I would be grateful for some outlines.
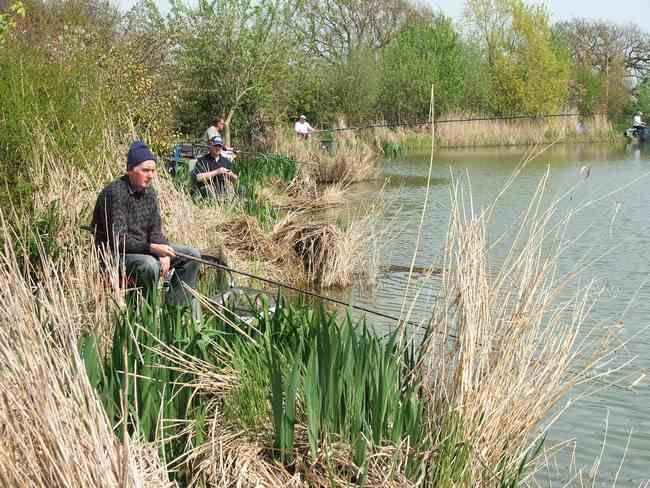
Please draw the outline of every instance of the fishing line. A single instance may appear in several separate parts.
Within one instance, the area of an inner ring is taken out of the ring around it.
[[[251,278],[282,288],[341,305],[380,317],[410,325],[417,328],[427,329],[424,325],[416,322],[401,319],[397,317],[362,306],[356,305],[331,297],[326,296],[290,285],[266,278],[261,277],[254,274],[232,268],[220,263],[220,259],[214,256],[208,255],[203,255],[199,258],[194,256],[176,252],[176,256],[203,264],[221,269],[228,272],[237,274]],[[458,339],[458,337],[452,334],[443,334],[451,338]]]
[[[564,117],[580,117],[585,115],[578,113],[566,113],[562,114],[551,114],[529,115],[518,115],[494,117],[480,117],[453,119],[433,119],[434,124],[449,123],[458,123],[484,121],[512,120],[523,119],[538,119]],[[431,125],[431,120],[421,122],[386,123],[352,127],[346,128],[338,128],[314,130],[313,133],[344,131],[354,131],[377,128],[402,127],[409,127],[426,126]],[[602,113],[596,113],[595,115],[606,115]]]

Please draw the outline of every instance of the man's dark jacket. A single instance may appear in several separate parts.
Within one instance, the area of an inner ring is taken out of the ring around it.
[[[197,192],[207,197],[211,191],[215,193],[222,193],[226,192],[225,176],[221,175],[204,182],[199,182],[196,175],[203,173],[213,171],[219,168],[224,167],[230,170],[232,169],[232,162],[227,158],[221,156],[216,160],[209,154],[198,159],[191,175],[192,191]]]
[[[93,214],[92,225],[95,230],[95,245],[100,246],[108,246],[114,253],[116,246],[120,253],[135,254],[150,254],[150,244],[168,244],[167,240],[162,233],[160,212],[155,191],[151,187],[141,191],[134,190],[129,183],[126,175],[109,184],[99,194]]]

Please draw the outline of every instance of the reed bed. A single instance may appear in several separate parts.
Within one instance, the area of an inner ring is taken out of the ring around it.
[[[28,472],[24,486],[45,486],[122,485],[121,469],[126,469],[132,486],[169,486],[169,475],[190,486],[396,486],[518,486],[545,430],[540,424],[561,397],[590,371],[606,363],[608,351],[579,336],[581,324],[587,319],[595,295],[589,285],[567,299],[562,298],[574,275],[560,276],[556,267],[557,256],[565,249],[563,240],[547,249],[568,222],[557,218],[556,207],[541,207],[545,179],[516,229],[511,252],[496,273],[490,270],[489,220],[496,207],[475,211],[457,183],[453,186],[451,214],[440,297],[422,341],[402,327],[386,338],[378,337],[365,325],[317,308],[290,305],[280,299],[276,314],[261,313],[252,327],[217,309],[199,327],[178,310],[145,303],[137,307],[114,307],[113,337],[105,354],[98,350],[98,329],[79,327],[79,317],[89,317],[77,280],[81,265],[62,269],[44,255],[37,282],[27,281],[10,247],[4,249],[0,272],[0,304],[8,312],[0,332],[0,387],[7,407],[0,414],[0,428],[9,438],[0,475],[20,487],[18,476]],[[289,220],[283,227],[287,242],[311,243]],[[129,415],[125,420],[121,400],[127,400]],[[129,364],[129,382],[125,383],[124,364]],[[317,243],[307,251],[322,252]],[[118,435],[126,424],[128,437]],[[130,452],[126,465],[121,453]]]
[[[570,244],[564,237],[571,218],[559,215],[559,198],[546,207],[542,203],[548,179],[548,173],[540,182],[536,193],[509,235],[511,244],[505,260],[496,271],[490,268],[491,242],[503,242],[505,236],[489,237],[489,222],[496,209],[496,204],[480,210],[474,209],[471,200],[456,181],[452,189],[449,234],[444,253],[441,298],[432,311],[432,319],[422,346],[421,363],[434,405],[444,405],[458,412],[462,420],[463,437],[472,445],[478,464],[471,463],[471,477],[477,485],[493,483],[482,467],[525,462],[526,456],[544,436],[543,422],[555,405],[592,371],[603,367],[610,359],[607,344],[582,328],[599,294],[593,283],[580,284],[578,270],[562,273],[558,268],[558,258]]]
[[[543,424],[552,408],[592,371],[607,371],[609,347],[581,330],[598,295],[592,284],[580,286],[578,269],[562,275],[556,261],[569,244],[563,237],[570,220],[559,215],[557,199],[548,207],[543,205],[546,177],[510,236],[490,236],[490,221],[498,205],[477,209],[458,181],[452,185],[449,229],[443,255],[440,296],[429,319],[419,330],[408,329],[405,321],[384,339],[372,333],[372,325],[307,304],[291,305],[279,297],[275,315],[261,309],[252,326],[199,295],[209,313],[199,325],[185,309],[162,305],[157,295],[133,302],[122,297],[117,273],[101,274],[99,259],[76,226],[95,201],[89,196],[120,171],[124,148],[117,144],[106,148],[107,156],[95,165],[102,179],[81,175],[76,179],[89,187],[75,192],[69,189],[73,174],[59,168],[44,146],[34,165],[44,173],[42,192],[35,201],[36,215],[46,220],[31,233],[26,224],[10,230],[5,220],[0,258],[0,306],[5,312],[0,321],[0,430],[6,443],[0,454],[0,481],[6,486],[172,486],[171,480],[190,486],[449,486],[518,486],[534,458],[547,426]],[[186,219],[168,229],[169,236],[204,248],[222,245],[224,256],[248,264],[278,267],[322,286],[344,286],[370,268],[365,247],[372,226],[355,225],[345,230],[307,212],[291,213],[269,228],[252,216],[233,218],[240,210],[236,205],[215,209],[197,206],[164,175],[157,184],[166,219]],[[512,242],[504,261],[495,267],[491,246]]]
[[[531,146],[558,142],[581,143],[610,142],[617,140],[617,136],[606,115],[600,114],[584,118],[576,116],[544,118],[540,120],[532,119],[498,120],[485,120],[461,121],[468,119],[486,118],[481,115],[462,113],[450,113],[440,117],[441,121],[446,120],[461,120],[457,122],[441,123],[436,124],[436,147],[445,147],[514,146],[524,145]],[[431,147],[431,126],[421,126],[410,129],[399,127],[394,129],[386,128],[372,129],[369,135],[364,136],[377,148],[389,156],[387,149],[398,147],[407,151],[428,151]]]
[[[315,212],[334,208],[342,206],[346,201],[346,195],[348,188],[346,185],[338,184],[328,185],[324,187],[319,187],[316,185],[311,185],[303,179],[299,185],[297,180],[284,191],[277,191],[276,189],[267,187],[260,190],[258,194],[260,199],[264,204],[283,211],[293,211],[297,212],[306,211],[310,211]]]
[[[120,442],[115,435],[113,428],[86,375],[84,361],[77,349],[77,339],[87,316],[85,294],[73,273],[61,271],[44,257],[45,268],[40,271],[37,285],[26,278],[19,265],[19,259],[8,245],[0,255],[0,306],[4,311],[0,320],[0,387],[2,406],[0,410],[0,430],[3,440],[3,448],[0,452],[0,485],[16,487],[56,487],[79,486],[120,487],[126,486],[171,487],[166,468],[150,445],[136,439]],[[84,267],[76,263],[72,270],[80,270]]]
[[[323,288],[338,287],[349,287],[356,281],[365,281],[372,280],[376,273],[376,255],[370,252],[367,245],[377,239],[370,218],[361,218],[352,226],[344,230],[325,219],[314,219],[312,212],[290,212],[273,229],[272,239],[280,247],[291,250],[303,264],[308,282]]]

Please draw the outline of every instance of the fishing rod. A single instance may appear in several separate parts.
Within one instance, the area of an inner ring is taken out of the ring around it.
[[[563,114],[551,114],[529,115],[518,115],[494,117],[479,117],[452,119],[434,119],[433,123],[437,124],[452,123],[459,123],[483,121],[511,120],[526,119],[538,119],[564,117],[580,117],[585,115],[578,113],[567,113]],[[427,126],[432,124],[431,119],[423,122],[384,123],[378,124],[374,124],[345,128],[338,128],[314,130],[312,133],[323,133],[343,131],[354,131],[378,128],[403,127],[408,127]],[[594,115],[606,115],[602,113],[591,114]]]
[[[408,320],[403,320],[397,317],[365,307],[349,303],[332,297],[326,296],[290,285],[243,271],[235,269],[220,263],[220,259],[214,256],[202,254],[201,258],[186,254],[177,252],[176,256],[208,266],[219,268],[230,273],[234,273],[254,279],[282,288],[341,305],[373,315],[409,325],[421,329],[427,329],[422,324]],[[458,337],[452,334],[443,334],[451,338],[458,339]]]

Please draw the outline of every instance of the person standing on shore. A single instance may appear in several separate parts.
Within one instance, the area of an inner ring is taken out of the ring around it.
[[[313,129],[306,119],[306,115],[301,115],[298,121],[295,123],[294,128],[296,134],[300,139],[307,140],[310,136],[313,131]]]
[[[198,302],[185,290],[183,283],[192,288],[196,286],[199,263],[176,256],[179,253],[195,257],[201,257],[199,251],[189,246],[170,244],[162,232],[162,222],[156,193],[150,186],[156,170],[156,158],[144,142],[136,141],[131,145],[127,156],[126,173],[105,187],[98,196],[93,214],[92,225],[95,235],[95,245],[101,249],[110,251],[120,265],[124,266],[127,276],[135,278],[136,283],[147,293],[156,289],[160,276],[166,277],[173,270],[170,285],[170,290],[166,297],[167,303],[178,305],[191,305],[193,318],[199,319]]]
[[[636,133],[639,134],[646,126],[642,119],[643,114],[641,111],[637,111],[633,118],[633,128]]]

